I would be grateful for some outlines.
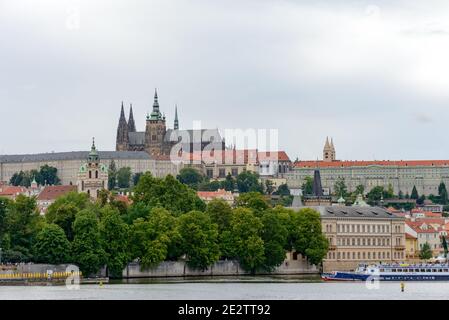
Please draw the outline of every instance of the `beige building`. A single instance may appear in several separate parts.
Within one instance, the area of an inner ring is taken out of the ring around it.
[[[322,224],[322,230],[329,242],[329,250],[327,255],[323,262],[323,267],[325,272],[337,270],[354,270],[359,263],[398,262],[405,260],[405,219],[394,215],[384,209],[377,207],[356,207],[335,206],[331,207],[321,207],[315,208],[320,212]]]
[[[57,173],[62,185],[76,184],[79,169],[85,163],[89,153],[88,151],[76,151],[74,152],[44,153],[40,154],[12,155],[0,155],[0,181],[8,182],[15,173],[22,171],[39,170],[44,164],[57,168]],[[169,174],[176,176],[182,166],[171,162],[169,159],[157,159],[151,158],[146,152],[140,151],[100,151],[98,152],[103,164],[109,167],[111,162],[114,161],[117,169],[125,167],[131,168],[132,174],[150,172],[157,177],[164,177]]]
[[[219,189],[216,191],[198,191],[197,194],[200,199],[207,203],[215,199],[221,199],[225,201],[231,206],[235,205],[234,204],[235,199],[234,195],[231,191],[227,191],[223,189]]]
[[[322,184],[323,188],[328,188],[332,194],[335,189],[335,183],[341,179],[344,180],[349,192],[355,191],[357,186],[362,185],[367,193],[376,186],[381,186],[387,188],[390,184],[393,188],[396,195],[401,191],[404,195],[411,193],[415,185],[420,196],[421,195],[438,194],[438,186],[442,182],[449,186],[449,160],[428,160],[420,161],[418,160],[408,161],[341,161],[335,159],[335,146],[326,141],[322,161],[296,161],[291,171],[285,174],[289,188],[294,189],[301,188],[307,177],[313,177],[314,170],[319,169],[321,174]]]

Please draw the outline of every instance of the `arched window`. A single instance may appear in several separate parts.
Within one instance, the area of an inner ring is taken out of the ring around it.
[[[93,178],[92,177],[92,171],[89,170],[89,179]]]
[[[98,170],[96,170],[95,173],[95,178],[98,179]]]

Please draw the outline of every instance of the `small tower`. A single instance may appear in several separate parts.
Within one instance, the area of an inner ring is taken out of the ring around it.
[[[326,162],[331,162],[336,160],[336,155],[335,148],[333,143],[333,139],[332,139],[330,144],[329,139],[327,136],[326,140],[325,145],[323,149],[323,161]]]
[[[136,132],[136,128],[134,119],[133,114],[132,104],[130,104],[130,109],[128,121],[128,132]]]
[[[117,127],[116,146],[116,151],[127,151],[129,146],[128,125],[125,116],[123,102],[122,103],[121,108],[121,112],[119,120],[118,129]]]
[[[93,139],[91,150],[87,158],[87,162],[80,167],[78,174],[78,180],[77,182],[78,192],[83,192],[88,194],[91,199],[97,199],[99,194],[100,190],[108,188],[108,169],[106,165],[100,163],[100,158],[97,150],[96,150],[94,138]]]
[[[157,91],[155,88],[154,100],[153,105],[153,109],[149,117],[147,115],[145,138],[145,151],[151,155],[159,155],[163,154],[164,150],[164,139],[166,132],[166,121],[164,116],[160,113]]]
[[[177,105],[175,105],[175,113],[174,126],[174,130],[179,130],[179,125],[178,116],[177,109]]]

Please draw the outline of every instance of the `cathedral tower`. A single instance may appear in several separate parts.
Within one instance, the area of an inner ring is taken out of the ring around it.
[[[121,108],[121,112],[119,120],[118,129],[117,127],[116,146],[116,151],[124,151],[128,150],[129,142],[128,128],[128,124],[125,117],[123,102],[122,103]]]
[[[147,115],[146,127],[145,138],[145,151],[151,155],[160,155],[164,154],[164,139],[166,132],[166,125],[165,116],[162,116],[159,107],[158,99],[157,90],[155,90],[154,98],[153,109],[150,115]]]
[[[333,143],[333,139],[332,138],[330,143],[329,140],[329,138],[327,136],[323,152],[323,161],[326,162],[331,162],[336,160],[336,155],[335,148]]]
[[[128,121],[128,132],[136,132],[136,128],[134,119],[133,114],[132,104],[130,104],[130,109]]]

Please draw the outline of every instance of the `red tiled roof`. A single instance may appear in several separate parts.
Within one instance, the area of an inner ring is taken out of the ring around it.
[[[70,192],[78,190],[77,189],[77,187],[73,185],[59,185],[57,186],[46,186],[42,191],[37,198],[37,200],[54,200],[61,196],[62,196]]]
[[[22,193],[26,191],[26,189],[25,187],[15,186],[3,186],[1,187],[0,188],[0,196],[10,196]]]
[[[122,195],[117,194],[115,197],[116,200],[119,201],[123,202],[127,204],[130,204],[131,202],[131,201],[128,196]]]
[[[414,160],[406,161],[400,160],[402,161],[335,161],[331,162],[317,161],[299,161],[294,163],[294,166],[300,168],[312,168],[317,167],[321,168],[332,167],[354,167],[377,166],[398,166],[402,167],[433,166],[449,166],[449,160]]]
[[[198,191],[197,194],[199,197],[204,198],[216,197],[218,196],[227,194],[227,191],[224,189],[220,189],[216,191]]]

